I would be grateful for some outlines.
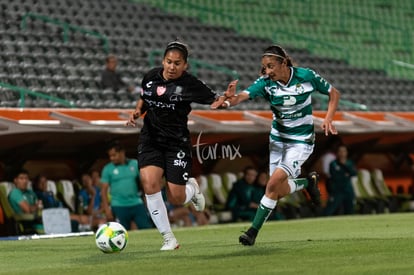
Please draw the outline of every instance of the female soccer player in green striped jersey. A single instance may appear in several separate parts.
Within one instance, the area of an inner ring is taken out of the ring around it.
[[[318,187],[318,176],[316,172],[312,172],[305,178],[297,178],[301,173],[301,167],[313,152],[315,136],[311,100],[311,94],[316,91],[329,96],[328,110],[321,126],[326,135],[331,134],[337,135],[337,131],[332,122],[340,97],[340,92],[313,70],[307,68],[295,67],[284,49],[276,44],[265,49],[262,58],[262,75],[249,87],[236,95],[235,91],[236,81],[230,84],[229,88],[219,100],[212,104],[212,109],[219,108],[227,108],[238,104],[243,101],[257,97],[262,97],[269,102],[273,115],[273,120],[270,135],[270,159],[269,164],[270,178],[267,185],[265,194],[262,198],[250,228],[239,237],[239,242],[244,245],[254,245],[258,232],[280,199],[289,194],[299,190],[306,189],[315,205],[320,205],[320,193]]]

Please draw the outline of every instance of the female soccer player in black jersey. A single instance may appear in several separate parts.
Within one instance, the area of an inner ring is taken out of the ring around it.
[[[167,183],[167,193],[169,201],[173,204],[183,204],[191,201],[198,211],[203,211],[205,202],[195,179],[191,177],[192,160],[191,151],[192,146],[189,131],[187,126],[188,116],[191,110],[191,102],[203,104],[212,104],[220,97],[201,81],[186,71],[187,67],[188,50],[186,45],[177,41],[168,44],[164,52],[162,67],[152,69],[146,73],[142,81],[141,97],[137,102],[135,111],[130,115],[127,125],[135,126],[135,120],[145,112],[144,124],[140,134],[138,149],[138,162],[140,169],[140,176],[146,198],[147,206],[153,221],[165,240],[161,250],[172,250],[177,249],[179,245],[171,229],[165,205],[161,193],[164,176]]]

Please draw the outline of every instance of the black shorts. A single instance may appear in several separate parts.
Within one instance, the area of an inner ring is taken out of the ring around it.
[[[180,147],[171,147],[157,146],[150,142],[143,142],[138,145],[138,164],[140,168],[150,165],[153,165],[162,168],[164,171],[164,175],[167,181],[176,184],[185,185],[191,175],[192,167],[192,157],[191,144]]]

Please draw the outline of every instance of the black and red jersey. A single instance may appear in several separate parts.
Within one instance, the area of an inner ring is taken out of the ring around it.
[[[172,146],[176,145],[181,146],[190,142],[189,135],[189,131],[187,126],[188,116],[192,109],[190,104],[193,102],[201,104],[211,104],[218,96],[213,90],[197,78],[189,73],[184,72],[182,76],[177,79],[171,80],[165,80],[162,76],[163,68],[155,68],[146,73],[142,81],[142,86],[141,97],[144,101],[144,108],[146,112],[144,119],[144,125],[141,131],[141,140],[158,143],[158,145]]]

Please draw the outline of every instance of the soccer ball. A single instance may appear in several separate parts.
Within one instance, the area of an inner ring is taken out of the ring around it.
[[[95,235],[95,239],[97,247],[104,253],[110,253],[119,252],[123,250],[126,246],[128,241],[128,233],[126,229],[120,224],[116,222],[107,222],[99,227]]]

